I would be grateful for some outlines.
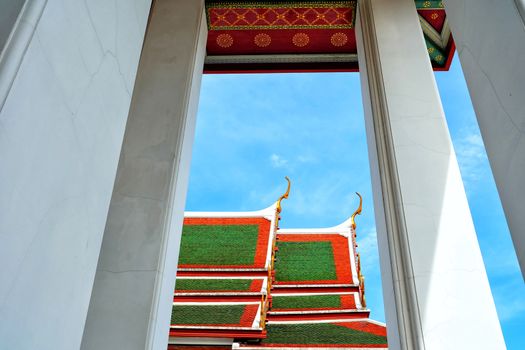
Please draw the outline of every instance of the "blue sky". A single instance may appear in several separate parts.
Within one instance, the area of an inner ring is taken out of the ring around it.
[[[367,149],[359,77],[356,73],[318,73],[310,74],[205,75],[203,79],[186,210],[205,211],[241,211],[262,209],[272,204],[285,189],[284,175],[291,177],[292,187],[290,197],[283,205],[281,228],[336,226],[347,219],[357,207],[358,200],[354,192],[359,191],[364,197],[363,214],[358,219],[358,239],[366,281],[368,306],[372,309],[372,318],[384,321],[384,317]],[[525,289],[504,217],[458,60],[455,59],[450,71],[435,73],[465,185],[479,240],[508,349],[521,349],[525,343]]]

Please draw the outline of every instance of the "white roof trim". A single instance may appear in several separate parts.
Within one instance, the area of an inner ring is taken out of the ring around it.
[[[260,304],[260,301],[254,301],[226,302],[181,302],[177,301],[172,303],[174,304],[172,305],[189,305],[194,306],[213,305],[255,305]]]
[[[301,296],[313,296],[332,295],[353,295],[355,298],[356,292],[326,292],[300,293],[290,293],[284,292],[286,293],[272,293],[272,298],[275,297],[280,297]]]
[[[296,320],[278,321],[272,321],[268,320],[268,324],[304,324],[325,323],[339,323],[346,322],[344,323],[355,322],[363,322],[363,321],[367,322],[386,327],[387,326],[383,323],[369,319],[370,318],[351,318],[347,319],[338,319],[330,320],[332,319],[324,320],[308,320],[300,321]]]
[[[271,315],[319,315],[332,314],[353,313],[357,313],[368,312],[371,310],[365,309],[318,309],[316,310],[301,310],[279,311],[269,311],[268,314]]]
[[[261,318],[261,309],[262,305],[260,304],[257,310],[257,313],[255,318],[253,322],[252,323],[252,328],[260,328]]]
[[[253,277],[249,276],[177,276],[176,278],[177,280],[188,279],[213,279],[222,280],[237,279],[258,280],[266,280],[267,278],[268,277],[256,276]]]
[[[276,202],[268,207],[261,210],[255,211],[233,212],[209,212],[187,211],[183,214],[185,218],[254,218],[263,217],[271,221],[276,215],[277,202]]]
[[[280,234],[314,234],[325,233],[347,235],[351,234],[351,218],[349,218],[340,224],[332,227],[324,228],[301,228],[279,229],[278,232]]]
[[[266,291],[261,289],[261,290],[257,292],[236,291],[214,292],[216,291],[208,292],[175,292],[174,295],[175,297],[180,296],[178,297],[203,296],[220,296],[224,297],[247,296],[259,296],[263,295],[267,292]]]
[[[198,273],[203,272],[201,273],[208,272],[265,272],[267,271],[267,267],[263,268],[233,268],[227,267],[229,268],[178,268],[177,271],[180,272],[194,272]],[[179,277],[177,276],[177,278],[181,278]]]
[[[270,346],[270,347],[262,345],[255,347],[248,345],[242,345],[242,346],[238,343],[233,343],[232,349],[236,350],[240,349],[249,350],[258,350],[262,349],[281,350],[363,350],[362,346],[357,348],[355,347],[320,347],[316,346],[312,347],[295,347],[286,345],[277,347],[275,346]],[[388,348],[382,347],[375,347],[371,348],[365,348],[368,350],[388,350]]]
[[[282,288],[300,288],[307,287],[326,288],[344,288],[359,287],[359,284],[283,284],[286,282],[277,282],[272,285],[275,289]]]
[[[235,327],[215,326],[204,326],[196,325],[192,326],[182,325],[170,325],[170,329],[194,329],[198,330],[203,329],[207,329],[228,330],[263,330],[259,327],[252,328],[250,327]]]

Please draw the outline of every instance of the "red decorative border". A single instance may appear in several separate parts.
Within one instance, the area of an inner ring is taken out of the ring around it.
[[[441,10],[437,9],[418,9],[417,11],[419,15],[425,19],[437,32],[441,33],[444,27],[445,20],[446,18],[446,14],[444,10],[442,8]]]
[[[278,242],[331,242],[333,250],[337,280],[298,281],[276,281],[275,284],[281,286],[290,285],[313,284],[351,284],[356,283],[352,277],[351,262],[349,252],[349,240],[348,238],[338,234],[278,234],[277,236]]]
[[[258,225],[259,227],[258,237],[255,252],[253,265],[211,265],[189,264],[180,264],[178,268],[208,268],[212,269],[241,268],[265,268],[268,252],[268,246],[270,237],[271,221],[264,218],[184,218],[184,226],[199,225],[219,226],[222,225]]]
[[[339,323],[335,324],[338,325],[355,330],[356,330],[369,333],[380,336],[387,336],[387,330],[385,326],[375,324],[370,322],[363,321],[359,322],[349,322]]]
[[[354,30],[348,29],[326,29],[320,30],[308,29],[266,30],[245,30],[225,31],[216,30],[208,32],[207,50],[207,54],[211,56],[230,55],[252,55],[261,54],[265,55],[280,54],[298,54],[302,53],[307,54],[324,53],[328,54],[335,53],[355,54],[357,51],[356,39]],[[258,35],[263,35],[267,38],[267,42],[262,43],[258,41]],[[346,39],[339,41],[335,40],[334,36]],[[304,37],[308,39],[301,42],[299,37]]]
[[[263,284],[264,281],[261,279],[254,279],[251,284],[250,287],[249,291],[253,292],[257,292],[261,291]]]

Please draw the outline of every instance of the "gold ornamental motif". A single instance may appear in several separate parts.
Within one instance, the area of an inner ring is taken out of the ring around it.
[[[287,199],[289,195],[291,186],[291,182],[289,178],[286,175],[285,178],[287,182],[288,183],[286,192],[278,198],[276,209],[278,214],[280,214],[282,209],[281,206],[281,202],[283,199]]]
[[[229,34],[219,34],[216,39],[217,45],[224,48],[227,48],[233,45],[233,37]]]
[[[255,34],[254,41],[255,45],[256,45],[259,47],[265,47],[269,46],[271,42],[271,36],[265,33],[260,33],[256,35]]]
[[[302,47],[307,46],[310,40],[308,35],[304,33],[298,33],[294,35],[292,39],[293,44],[298,47]]]
[[[439,14],[435,12],[431,14],[431,18],[432,20],[436,20],[439,16]]]
[[[362,197],[357,191],[356,193],[359,198],[359,205],[355,212],[352,214],[351,219],[351,227],[354,231],[356,229],[356,225],[355,220],[356,215],[361,215],[362,209]]]
[[[279,2],[251,1],[247,0],[226,2],[209,0],[206,5],[206,9],[209,30],[274,29],[350,29],[354,27],[355,17],[356,1],[333,1],[329,2],[319,1]]]
[[[332,45],[338,47],[345,45],[348,41],[348,38],[346,34],[339,32],[337,32],[332,35],[330,40]]]

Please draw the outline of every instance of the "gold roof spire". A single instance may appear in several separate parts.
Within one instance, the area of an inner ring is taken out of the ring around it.
[[[280,197],[277,202],[277,213],[280,213],[282,209],[281,206],[281,201],[288,198],[290,192],[291,182],[290,180],[286,175],[285,178],[287,180],[288,184],[286,192],[281,196]]]
[[[359,205],[359,206],[353,214],[352,213],[351,220],[351,228],[355,230],[356,229],[355,216],[357,215],[361,215],[362,209],[362,197],[357,191],[356,193],[359,197],[360,200]]]

